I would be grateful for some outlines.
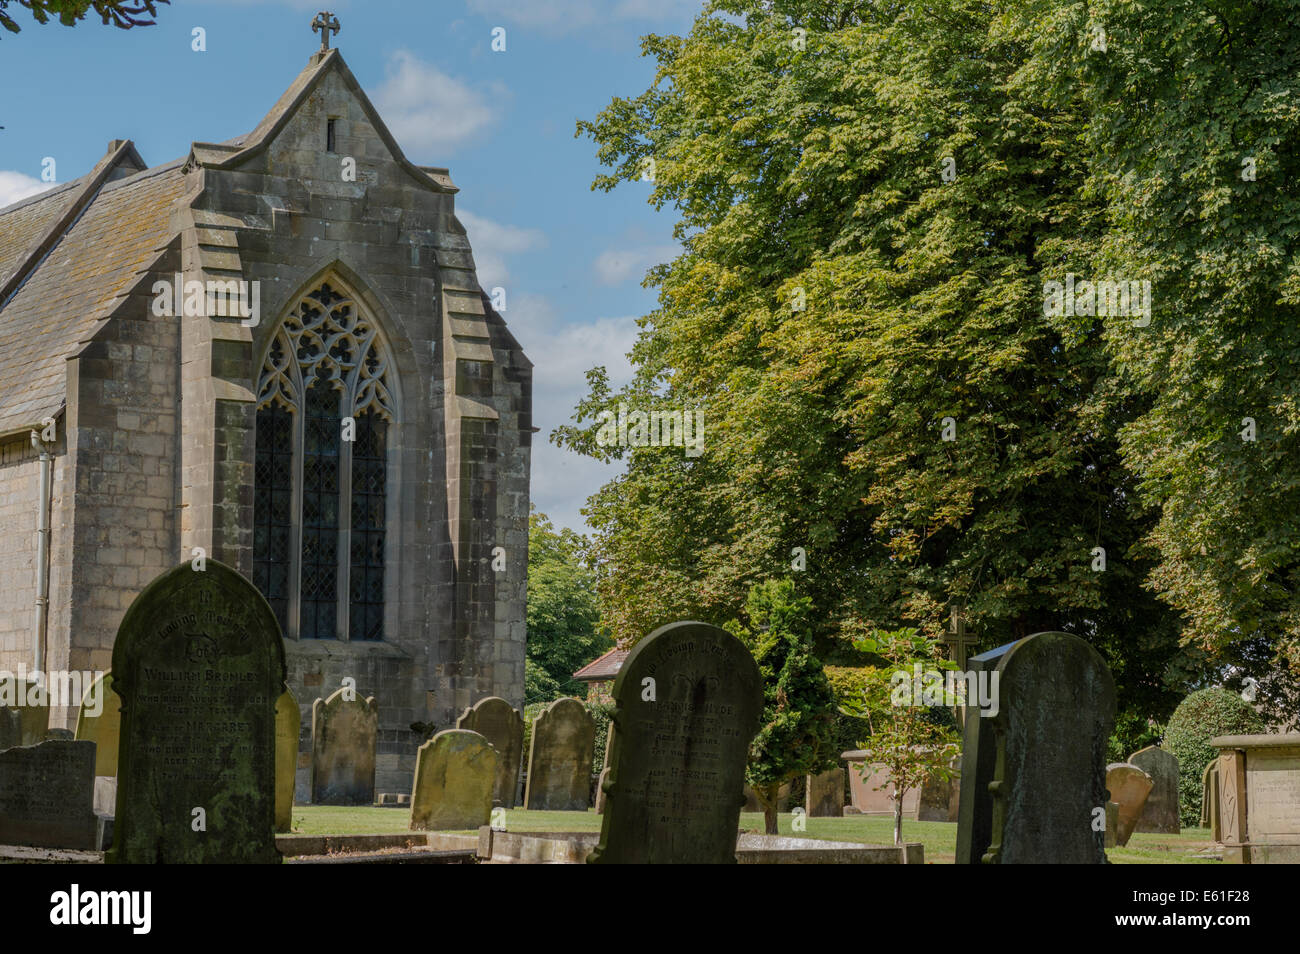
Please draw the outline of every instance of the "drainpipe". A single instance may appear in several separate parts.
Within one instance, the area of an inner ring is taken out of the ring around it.
[[[33,637],[33,669],[44,673],[47,644],[50,540],[50,513],[52,501],[52,456],[47,442],[43,441],[37,431],[33,429],[31,436],[33,447],[39,450],[40,478],[36,572],[36,619]]]

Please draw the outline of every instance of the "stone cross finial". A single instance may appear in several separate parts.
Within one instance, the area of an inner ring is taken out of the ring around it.
[[[338,19],[330,11],[321,11],[314,18],[311,23],[312,32],[321,32],[321,53],[329,51],[329,37],[331,32],[336,35],[340,32],[340,25]]]

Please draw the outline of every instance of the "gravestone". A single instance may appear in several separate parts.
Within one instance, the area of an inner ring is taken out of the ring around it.
[[[497,776],[493,791],[493,804],[508,809],[515,808],[521,759],[524,723],[520,712],[499,696],[486,697],[464,711],[457,722],[457,728],[480,733],[498,753]]]
[[[106,860],[118,863],[279,863],[274,830],[275,756],[275,702],[285,689],[286,666],[283,644],[273,611],[257,589],[234,569],[209,558],[200,571],[185,562],[158,577],[135,599],[119,627],[112,659],[113,686],[122,703],[114,845]]]
[[[77,720],[76,739],[92,741],[96,744],[96,777],[115,777],[117,773],[121,717],[120,713],[121,699],[112,688],[113,682],[111,671],[106,671],[92,682],[85,691]]]
[[[751,653],[736,637],[717,627],[697,622],[680,622],[661,627],[638,642],[622,665],[611,692],[617,705],[613,717],[617,728],[599,844],[588,860],[597,863],[734,863],[748,747],[760,721],[763,703],[761,675]]]
[[[378,715],[378,706],[373,696],[363,700],[354,690],[343,687],[324,700],[315,699],[312,712],[312,750],[311,781],[312,803],[319,805],[372,805],[374,800]]]
[[[1136,832],[1174,834],[1180,833],[1179,786],[1179,760],[1171,753],[1156,746],[1149,746],[1131,754],[1127,761],[1145,771],[1153,779],[1153,787],[1136,828]]]
[[[744,787],[744,800],[743,811],[749,813],[760,813],[765,811],[763,804],[756,790],[747,783]],[[789,812],[792,788],[792,783],[787,782],[778,787],[777,798],[777,812],[782,813]]]
[[[594,803],[596,814],[603,814],[605,803],[605,793],[604,786],[608,779],[611,760],[616,732],[616,726],[611,720],[608,724],[601,771],[597,781]]]
[[[852,807],[860,814],[893,816],[894,811],[894,786],[890,778],[888,766],[882,763],[865,761],[869,756],[868,752],[860,750],[842,752],[840,756],[848,762],[849,784]],[[920,801],[920,789],[916,785],[903,792],[902,807],[904,817],[914,817]],[[863,766],[867,771],[863,775]]]
[[[959,806],[959,791],[960,769],[958,764],[949,778],[942,779],[935,775],[928,776],[920,787],[915,817],[919,821],[932,821],[953,822],[957,821]],[[972,709],[972,717],[978,717],[978,710]]]
[[[807,817],[843,817],[845,777],[843,768],[833,768],[820,773],[808,775],[806,780],[805,809]]]
[[[44,739],[46,741],[75,741],[76,737],[74,731],[61,727],[47,728]]]
[[[44,740],[49,726],[49,697],[46,688],[24,673],[20,667],[19,674],[0,670],[0,709],[8,709],[18,714],[20,725],[20,745],[33,745]]]
[[[1285,733],[1222,736],[1211,739],[1211,745],[1219,750],[1220,807],[1224,862],[1246,864],[1300,864],[1300,732]]]
[[[1105,863],[1104,831],[1094,828],[1094,810],[1104,811],[1106,802],[1105,753],[1114,722],[1116,688],[1108,667],[1093,647],[1078,637],[1058,631],[1032,635],[1012,645],[999,661],[999,710],[993,721],[998,743],[993,783],[993,827],[990,845],[982,860],[986,863],[1015,864],[1051,863],[1058,864]]]
[[[1202,780],[1203,789],[1200,819],[1200,827],[1211,829],[1212,839],[1216,842],[1221,841],[1221,835],[1219,811],[1219,790],[1218,761],[1216,757],[1208,763],[1203,773]]]
[[[0,844],[99,851],[98,821],[93,810],[94,746],[90,742],[52,740],[29,746],[12,747],[0,753]]]
[[[22,745],[22,728],[21,715],[16,709],[0,707],[0,751]]]
[[[1106,849],[1116,847],[1119,815],[1119,805],[1113,801],[1108,801],[1105,808],[1105,845]]]
[[[985,717],[976,709],[963,718],[963,743],[958,798],[958,826],[955,864],[980,864],[992,840],[993,799],[989,787],[993,780],[996,761],[996,735],[992,717]],[[973,673],[994,672],[1003,657],[1016,643],[1009,643],[967,659],[967,671]]]
[[[1118,805],[1118,814],[1116,834],[1116,844],[1121,847],[1127,845],[1137,825],[1153,786],[1152,777],[1136,766],[1128,763],[1112,763],[1107,766],[1106,784],[1111,800]]]
[[[585,811],[590,803],[590,779],[595,743],[595,722],[578,699],[562,698],[554,702],[538,716],[533,725],[525,800],[527,810],[552,810]]]
[[[290,832],[292,828],[292,814],[296,773],[301,727],[301,712],[297,701],[290,691],[286,690],[276,701],[276,760],[275,823],[277,832]]]
[[[476,829],[490,823],[495,790],[499,780],[499,754],[483,735],[469,730],[455,729],[438,732],[418,749],[412,794],[409,827],[413,830],[445,830]]]

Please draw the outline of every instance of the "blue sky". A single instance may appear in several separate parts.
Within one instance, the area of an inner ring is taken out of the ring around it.
[[[507,322],[535,364],[535,437],[532,482],[534,503],[558,524],[585,530],[580,507],[614,470],[555,447],[545,440],[554,427],[565,422],[583,391],[585,370],[603,363],[617,385],[631,373],[625,357],[637,333],[635,319],[653,308],[654,293],[640,286],[647,267],[675,256],[670,208],[658,213],[645,202],[648,188],[628,184],[610,193],[590,191],[598,166],[592,141],[573,137],[576,119],[591,119],[615,96],[635,95],[652,81],[655,62],[640,55],[640,37],[647,33],[684,33],[702,4],[695,0],[331,0],[343,29],[334,41],[412,162],[448,166],[459,189],[457,212],[469,232],[483,286],[507,288]],[[131,139],[150,166],[185,156],[192,141],[220,141],[251,131],[320,45],[308,24],[322,0],[176,0],[159,10],[157,26],[122,31],[100,25],[93,15],[74,28],[38,24],[14,3],[8,9],[23,28],[20,35],[0,31],[0,207],[41,190],[42,160],[54,157],[59,183],[87,173],[115,137]],[[493,28],[505,27],[506,52],[491,51]],[[192,30],[205,30],[206,52],[192,51]]]

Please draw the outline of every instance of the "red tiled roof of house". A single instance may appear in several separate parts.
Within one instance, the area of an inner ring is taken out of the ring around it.
[[[615,647],[575,672],[573,678],[580,681],[595,682],[610,680],[615,677],[631,650],[623,650]]]

